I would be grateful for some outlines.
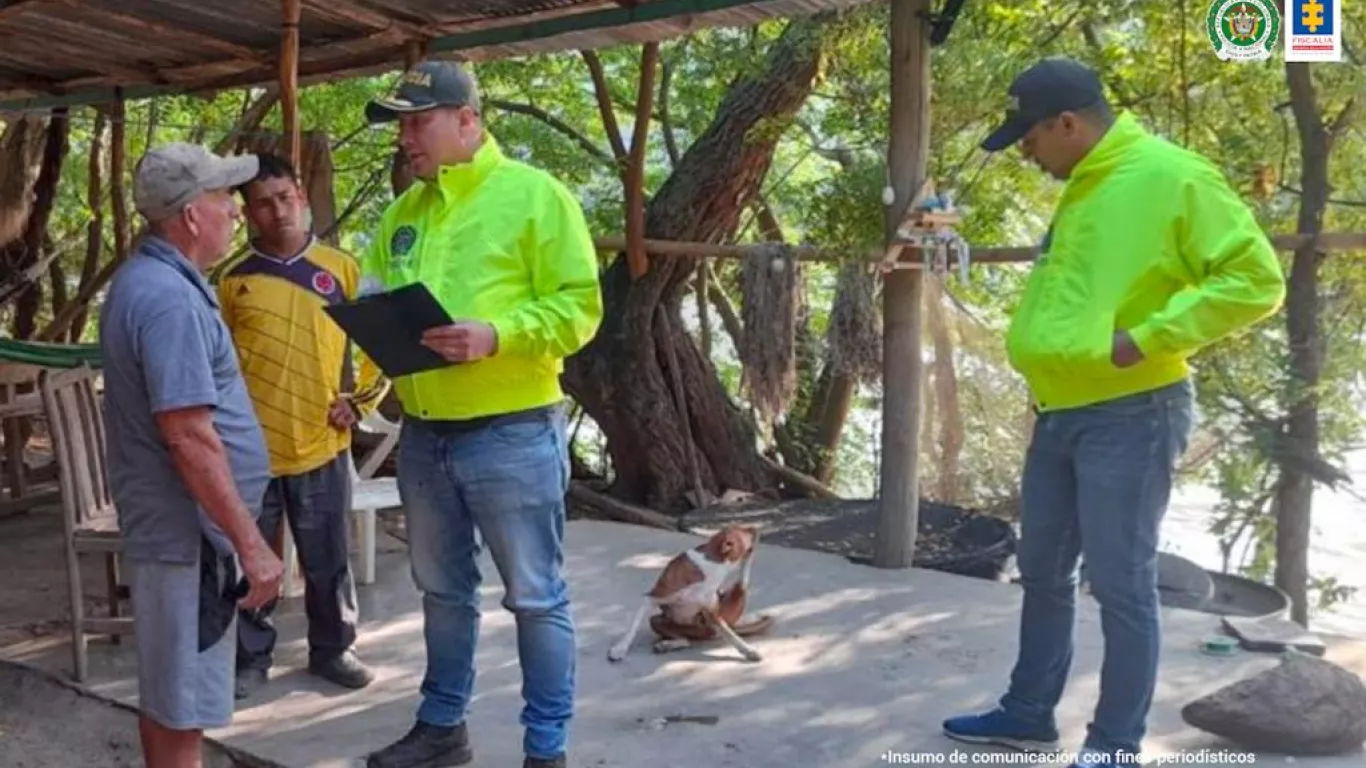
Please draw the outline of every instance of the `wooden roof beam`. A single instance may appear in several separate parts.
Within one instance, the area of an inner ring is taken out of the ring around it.
[[[18,15],[23,12],[46,1],[47,0],[15,0],[0,8],[0,22],[10,17]]]
[[[349,0],[303,0],[304,7],[311,13],[325,18],[357,25],[372,30],[407,38],[429,37],[433,35],[432,31],[421,26],[403,20],[392,18],[354,3]]]
[[[84,0],[51,0],[59,4],[86,12],[93,16],[88,20],[93,23],[106,19],[129,28],[177,39],[181,39],[223,52],[238,58],[256,62],[265,62],[266,58],[259,52],[249,47],[221,39],[212,35],[184,28],[168,25],[161,22],[109,8],[108,3],[98,2],[101,7],[96,8]]]
[[[426,41],[428,55],[457,54],[487,47],[503,48],[557,39],[556,47],[542,46],[541,50],[564,50],[582,46],[575,38],[583,34],[639,25],[653,25],[655,32],[651,39],[673,37],[677,32],[663,29],[662,21],[680,20],[679,30],[691,25],[708,23],[707,16],[749,7],[764,7],[764,0],[652,0],[629,10],[609,2],[601,4],[590,2],[569,12],[562,9],[534,12],[511,18],[492,19],[456,25],[460,32],[442,33]],[[315,77],[357,75],[401,66],[408,46],[397,40],[394,45],[328,59],[300,62],[300,83]],[[209,81],[168,85],[149,85],[141,78],[123,83],[125,99],[133,100],[174,93],[258,85],[278,80],[278,66],[257,66]],[[93,88],[57,96],[33,98],[0,97],[0,110],[25,110],[96,103],[114,98],[110,88]],[[303,0],[309,8],[327,0]],[[309,46],[310,54],[319,49]]]
[[[30,75],[27,80],[30,84],[42,81],[52,83],[49,93],[58,93],[74,90],[78,84],[110,80],[155,83],[162,82],[155,71],[150,69],[145,71],[131,69],[92,58],[89,54],[81,57],[75,49],[63,46],[51,46],[58,52],[83,62],[85,70],[92,75],[60,81],[36,75]],[[28,72],[31,65],[29,59],[33,52],[16,45],[10,45],[6,48],[0,48],[0,62],[8,62],[7,69]]]

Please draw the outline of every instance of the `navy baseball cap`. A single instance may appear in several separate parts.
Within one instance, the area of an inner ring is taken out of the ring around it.
[[[442,107],[470,107],[477,112],[481,106],[475,78],[457,63],[446,61],[427,61],[419,64],[403,74],[395,90],[390,96],[373,100],[366,107],[366,119],[372,124],[395,121],[400,114],[421,112]]]
[[[988,152],[996,152],[1014,145],[1037,123],[1067,111],[1077,110],[1100,103],[1105,99],[1102,85],[1095,71],[1077,61],[1067,58],[1045,58],[1018,75],[1009,88],[1010,103],[1004,121],[982,142],[981,147]]]

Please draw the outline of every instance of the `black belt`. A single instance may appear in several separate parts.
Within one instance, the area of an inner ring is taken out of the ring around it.
[[[405,414],[404,419],[416,426],[441,436],[465,434],[497,425],[501,425],[537,421],[547,418],[554,412],[554,406],[544,406],[527,410],[458,420],[431,420]]]

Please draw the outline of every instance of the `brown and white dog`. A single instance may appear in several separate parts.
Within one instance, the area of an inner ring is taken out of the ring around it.
[[[743,622],[753,558],[759,535],[755,527],[728,524],[704,542],[675,556],[665,567],[635,613],[626,632],[608,651],[608,660],[615,662],[623,659],[640,630],[646,615],[656,607],[660,612],[650,617],[650,625],[658,637],[654,645],[655,652],[679,651],[696,643],[723,638],[749,661],[761,661],[760,653],[741,638],[767,631],[774,624],[771,616],[763,616]]]

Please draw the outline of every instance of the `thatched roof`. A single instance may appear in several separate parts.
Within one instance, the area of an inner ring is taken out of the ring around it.
[[[264,84],[277,80],[283,11],[281,0],[0,0],[0,111],[113,101],[117,87],[127,99]],[[304,82],[368,74],[401,66],[411,41],[425,41],[430,55],[452,55],[475,61],[553,51],[668,39],[702,27],[751,26],[766,19],[801,16],[858,4],[867,0],[619,0],[302,0],[299,77]]]

